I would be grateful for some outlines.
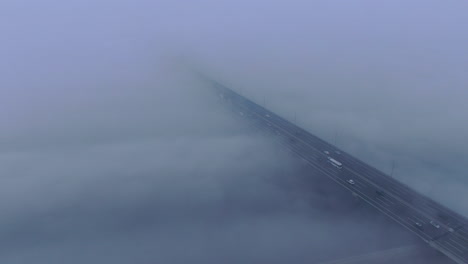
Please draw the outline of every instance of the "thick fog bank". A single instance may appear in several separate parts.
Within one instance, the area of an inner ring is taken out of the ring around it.
[[[2,73],[0,93],[0,207],[1,261],[7,263],[282,263],[310,263],[414,243],[410,236],[329,182],[316,177],[280,149],[271,138],[251,132],[245,123],[232,117],[203,83],[188,71],[194,67],[259,101],[265,98],[266,106],[284,116],[292,118],[295,112],[300,125],[388,172],[391,159],[396,159],[395,177],[466,213],[464,168],[466,150],[464,117],[466,92],[466,35],[460,33],[467,21],[465,2],[397,1],[342,3],[330,1],[296,1],[285,3],[266,1],[40,1],[6,1],[0,2],[0,69]]]

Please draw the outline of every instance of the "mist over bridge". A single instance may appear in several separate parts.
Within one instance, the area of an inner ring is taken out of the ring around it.
[[[317,175],[326,177],[347,190],[354,196],[360,199],[425,242],[433,248],[439,251],[458,263],[468,263],[468,219],[435,201],[421,194],[404,184],[329,143],[310,133],[302,128],[243,96],[231,89],[217,82],[209,80],[208,84],[213,87],[219,98],[237,115],[275,136],[279,143],[286,149],[309,166]]]

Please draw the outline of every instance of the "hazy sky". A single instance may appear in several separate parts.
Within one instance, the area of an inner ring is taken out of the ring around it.
[[[232,117],[187,69],[194,67],[255,100],[265,97],[267,107],[290,119],[296,113],[301,126],[389,173],[392,159],[396,162],[395,177],[468,216],[466,165],[468,161],[466,112],[468,93],[468,1],[405,0],[377,1],[150,1],[141,0],[29,1],[5,0],[0,3],[0,173],[0,244],[0,261],[10,263],[310,263],[416,242],[411,237],[329,183],[313,175],[276,146],[271,139],[251,132],[245,123]]]

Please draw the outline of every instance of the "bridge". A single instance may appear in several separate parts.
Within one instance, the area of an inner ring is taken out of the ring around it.
[[[371,206],[421,239],[433,248],[444,254],[457,263],[468,263],[468,219],[435,201],[421,194],[395,179],[303,129],[269,110],[217,82],[209,80],[209,84],[215,89],[217,96],[237,114],[277,137],[280,144],[298,158],[309,165],[316,174],[328,178]]]

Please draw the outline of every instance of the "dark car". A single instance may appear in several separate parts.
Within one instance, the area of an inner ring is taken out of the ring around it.
[[[422,223],[418,222],[416,222],[414,223],[417,228],[421,230],[423,230],[423,226]]]

